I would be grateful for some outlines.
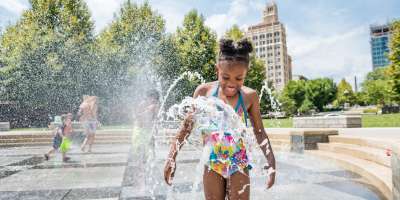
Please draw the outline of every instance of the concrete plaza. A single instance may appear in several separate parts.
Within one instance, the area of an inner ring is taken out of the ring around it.
[[[189,146],[185,147],[178,157],[177,170],[173,186],[169,187],[163,182],[162,171],[167,152],[167,146],[158,148],[153,158],[146,164],[139,160],[141,156],[132,152],[131,144],[99,144],[94,146],[93,153],[82,153],[76,144],[69,154],[71,161],[67,163],[62,162],[59,153],[48,161],[43,160],[43,154],[49,150],[51,146],[33,146],[0,148],[0,199],[151,199],[203,199],[201,180],[202,167],[197,164],[201,153]],[[376,194],[373,187],[368,185],[361,177],[337,167],[333,162],[322,160],[316,157],[290,153],[286,152],[276,153],[277,162],[277,178],[275,186],[270,190],[265,189],[266,178],[260,167],[264,161],[260,154],[255,152],[253,156],[254,162],[254,168],[251,172],[251,199],[260,200],[268,199],[287,200],[295,198],[302,200],[332,200],[337,199],[360,200],[371,200],[380,199]],[[199,182],[197,189],[193,189],[193,182]]]

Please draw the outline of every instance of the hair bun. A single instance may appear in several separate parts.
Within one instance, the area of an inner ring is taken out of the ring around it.
[[[236,48],[235,48],[233,40],[229,39],[221,39],[219,43],[220,51],[223,55],[230,56],[234,56],[236,53]]]
[[[247,39],[244,39],[240,40],[237,44],[237,53],[241,55],[247,55],[253,51],[253,47],[251,42],[246,38]]]

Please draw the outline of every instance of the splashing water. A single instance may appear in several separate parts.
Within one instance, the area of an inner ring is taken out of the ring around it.
[[[189,80],[193,80],[196,78],[200,80],[202,82],[200,83],[205,83],[205,81],[203,77],[198,73],[197,72],[193,72],[187,71],[182,74],[177,78],[176,78],[168,89],[165,96],[164,96],[162,101],[161,104],[159,112],[157,116],[159,117],[157,118],[161,118],[162,115],[164,111],[164,107],[167,100],[171,92],[176,86],[179,82],[180,81],[187,77]]]
[[[278,115],[277,114],[281,112],[281,108],[282,104],[275,98],[272,92],[272,90],[273,89],[269,88],[267,80],[265,80],[262,87],[260,97],[259,96],[259,101],[260,103],[263,99],[264,94],[267,94],[269,99],[270,104],[271,102],[271,107],[272,111],[274,114],[274,118],[277,119],[278,117]],[[276,119],[277,127],[280,127],[280,121],[277,121]]]
[[[270,88],[269,88],[267,80],[265,80],[261,90],[261,95],[260,93],[259,101],[261,102],[263,98],[262,98],[265,92],[268,96],[271,103],[272,110],[276,112],[279,112],[281,107],[281,103],[274,97],[272,93],[272,89]]]

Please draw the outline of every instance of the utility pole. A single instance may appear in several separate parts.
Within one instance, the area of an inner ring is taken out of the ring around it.
[[[354,85],[355,93],[359,92],[358,91],[357,78],[357,76],[354,76]]]

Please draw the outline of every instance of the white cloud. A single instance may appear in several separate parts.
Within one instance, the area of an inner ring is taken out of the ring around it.
[[[241,17],[247,15],[251,7],[251,3],[250,0],[233,0],[230,4],[228,9],[226,13],[220,13],[212,15],[206,18],[205,23],[208,26],[217,32],[218,36],[218,37],[222,37],[226,31],[227,30],[232,26],[234,25],[239,23]]]
[[[95,22],[95,29],[97,33],[99,32],[110,23],[111,23],[113,19],[114,13],[116,13],[120,7],[123,1],[124,0],[86,0],[86,2],[92,15],[92,18]]]
[[[191,5],[185,3],[181,1],[167,0],[160,0],[162,1],[152,2],[152,7],[160,14],[161,14],[166,22],[166,31],[170,33],[172,33],[176,31],[177,27],[182,25],[184,19],[184,15],[192,9]]]
[[[109,24],[111,23],[114,18],[114,16],[118,11],[125,0],[85,0],[91,12],[94,22],[95,20],[96,32],[99,33],[103,29]],[[189,12],[190,6],[184,7],[184,3],[170,0],[171,1],[150,1],[152,8],[162,15],[166,22],[166,28],[167,32],[174,32],[178,26],[182,24],[185,12]],[[131,1],[140,4],[144,2],[144,0]]]
[[[23,3],[20,2],[15,0],[0,0],[0,7],[2,7],[11,12],[18,15],[22,13],[22,11],[28,8],[28,6]]]
[[[288,38],[288,50],[293,59],[293,68],[294,74],[301,74],[310,78],[325,77],[333,78],[335,81],[339,81],[343,78],[353,84],[354,75],[361,82],[364,78],[367,72],[371,71],[371,61],[370,54],[368,25],[363,25],[343,33],[339,32],[326,36],[311,35],[297,32],[289,27],[288,31],[290,35]]]

